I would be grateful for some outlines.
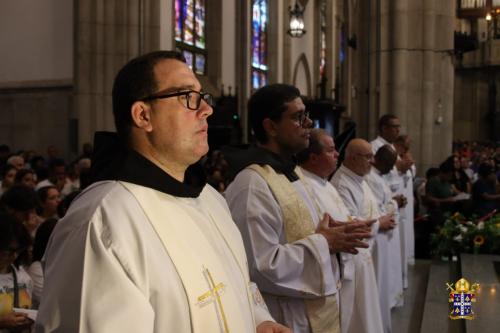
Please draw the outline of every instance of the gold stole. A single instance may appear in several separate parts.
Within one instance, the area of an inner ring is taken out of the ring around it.
[[[119,182],[134,195],[157,234],[172,261],[181,280],[188,300],[192,332],[255,332],[253,313],[252,298],[249,289],[249,277],[246,268],[246,256],[241,239],[235,238],[224,234],[224,223],[213,218],[212,211],[223,208],[213,196],[205,190],[199,195],[208,213],[206,224],[212,223],[223,241],[230,250],[236,262],[246,289],[248,308],[242,310],[238,304],[239,290],[234,290],[240,286],[231,284],[229,277],[225,272],[226,258],[221,259],[213,249],[213,246],[200,229],[198,225],[177,201],[176,197],[141,186],[125,182]],[[241,312],[250,311],[250,316]],[[225,223],[235,223],[231,220]]]
[[[248,167],[263,177],[273,193],[281,209],[283,217],[283,223],[287,242],[292,243],[315,233],[315,227],[310,212],[303,200],[299,195],[293,185],[285,175],[276,173],[270,166],[253,164]],[[340,332],[339,325],[339,317],[338,308],[335,295],[317,297],[316,299],[304,299],[304,301],[312,333],[336,333]],[[302,180],[302,174],[299,168],[296,166],[295,171]],[[323,276],[320,276],[322,289],[322,294],[324,294],[324,285]]]

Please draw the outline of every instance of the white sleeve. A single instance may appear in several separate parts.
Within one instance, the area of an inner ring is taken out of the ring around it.
[[[134,274],[127,269],[131,266],[120,256],[120,249],[113,244],[109,230],[102,225],[101,211],[97,210],[89,223],[68,232],[57,232],[57,227],[49,245],[46,256],[45,285],[36,325],[35,332],[78,332],[82,333],[133,332],[153,332],[154,326],[154,312],[147,298],[134,282]]]
[[[281,211],[267,184],[256,172],[249,170],[243,170],[236,178],[226,191],[226,196],[233,218],[241,232],[244,241],[250,268],[251,279],[257,283],[262,291],[278,295],[303,298],[327,295],[334,293],[336,288],[327,241],[322,235],[314,234],[292,243],[287,243],[285,237]]]

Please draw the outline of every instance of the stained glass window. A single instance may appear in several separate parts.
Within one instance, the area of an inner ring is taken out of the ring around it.
[[[320,2],[319,12],[320,18],[319,41],[319,72],[320,82],[326,75],[326,54],[327,50],[326,35],[326,1],[324,0]]]
[[[206,70],[205,29],[205,0],[175,0],[175,36],[176,46],[178,50],[182,51],[186,59],[188,65],[198,74],[204,75]]]
[[[252,5],[252,15],[251,38],[251,59],[252,67],[251,65],[252,88],[257,89],[267,84],[268,83],[267,76],[268,72],[267,53],[267,33],[268,11],[268,0],[253,0]]]

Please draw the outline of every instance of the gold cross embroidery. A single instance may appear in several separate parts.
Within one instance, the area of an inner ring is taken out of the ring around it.
[[[220,296],[220,292],[226,287],[222,282],[216,285],[210,272],[207,268],[204,268],[203,273],[207,279],[208,285],[209,283],[210,290],[198,297],[198,303],[204,303],[209,297],[213,297],[216,301],[224,327],[224,333],[230,333],[224,310]]]

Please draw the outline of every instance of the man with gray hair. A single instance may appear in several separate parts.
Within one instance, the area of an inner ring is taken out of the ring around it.
[[[338,223],[350,223],[352,216],[337,191],[328,180],[329,176],[336,170],[338,155],[333,138],[323,129],[312,129],[310,135],[310,146],[298,154],[297,158],[303,172],[305,180],[309,185],[321,211],[327,213]],[[365,332],[377,332],[378,319],[372,322],[370,312],[362,312],[369,307],[377,308],[377,296],[372,292],[377,290],[372,262],[366,259],[366,255],[362,249],[362,253],[355,255],[344,252],[340,253],[341,272],[340,305],[341,332],[357,332],[359,327],[356,323],[360,321],[367,323]],[[366,221],[369,226],[374,220]]]
[[[377,234],[378,232],[393,229],[395,224],[393,216],[389,214],[383,215],[379,212],[376,198],[372,192],[364,178],[370,172],[373,159],[372,147],[368,142],[362,139],[354,139],[347,145],[345,159],[342,165],[331,180],[332,184],[336,187],[339,193],[347,207],[351,216],[366,219],[378,219],[372,228],[372,235],[375,237],[371,239],[369,249],[364,251],[359,255],[363,260],[365,265],[371,265],[372,269],[376,269],[373,264],[372,256]],[[356,305],[363,309],[359,311],[360,319],[352,322],[353,332],[389,332],[391,323],[390,312],[388,317],[386,311],[382,312],[379,303],[379,293],[375,277],[375,270],[372,270],[374,284],[376,292],[368,293],[364,298],[364,303]],[[374,323],[379,324],[373,328]]]

